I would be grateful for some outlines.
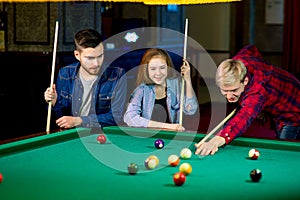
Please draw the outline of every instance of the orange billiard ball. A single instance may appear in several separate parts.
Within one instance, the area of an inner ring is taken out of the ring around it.
[[[168,161],[169,165],[175,167],[173,166],[177,166],[180,162],[180,158],[176,155],[172,154],[174,155],[171,155],[168,157]]]
[[[105,142],[106,144],[106,140],[107,140],[105,135],[101,133],[101,134],[98,135],[97,139],[98,143],[104,144]]]
[[[173,177],[173,181],[176,186],[180,186],[184,184],[186,180],[186,176],[185,174],[181,172],[178,172],[174,174]]]

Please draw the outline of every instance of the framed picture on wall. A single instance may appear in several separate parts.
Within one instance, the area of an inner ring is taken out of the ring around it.
[[[284,0],[266,0],[265,11],[265,20],[266,24],[279,24],[279,25],[283,24],[284,18]]]
[[[50,19],[49,12],[50,6],[49,8],[49,3],[14,3],[13,8],[13,12],[14,34],[14,44],[33,44],[50,45],[50,35],[49,37],[50,30],[49,23]]]
[[[98,2],[86,2],[82,1],[84,2],[64,2],[63,5],[63,24],[64,22],[63,42],[66,46],[67,45],[73,44],[73,38],[75,33],[82,29],[88,28],[92,28],[98,30],[100,33],[101,29],[101,22],[100,3]]]

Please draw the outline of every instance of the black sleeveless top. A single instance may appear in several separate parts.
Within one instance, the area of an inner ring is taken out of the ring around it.
[[[166,104],[167,97],[165,97],[161,99],[155,99],[155,102],[151,118],[151,120],[166,123],[170,123],[168,111],[167,106],[167,102]]]

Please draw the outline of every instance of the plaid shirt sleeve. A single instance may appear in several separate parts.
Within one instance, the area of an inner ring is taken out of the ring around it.
[[[241,97],[240,106],[235,115],[226,123],[224,127],[217,135],[221,136],[225,138],[226,144],[230,143],[233,139],[239,136],[247,130],[247,129],[255,119],[264,107],[266,100],[266,98],[264,94],[264,90],[261,86],[257,85],[256,85],[246,89],[245,93],[247,93],[245,96]]]

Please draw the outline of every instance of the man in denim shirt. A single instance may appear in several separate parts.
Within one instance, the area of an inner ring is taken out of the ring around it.
[[[66,66],[59,70],[58,76],[55,84],[53,84],[53,88],[47,88],[44,94],[45,100],[52,103],[53,108],[51,109],[55,112],[56,124],[61,128],[71,128],[76,126],[91,127],[101,127],[113,125],[117,125],[121,120],[123,114],[123,110],[125,102],[127,85],[124,70],[120,68],[108,66],[104,64],[104,48],[101,34],[92,29],[85,29],[76,33],[74,38],[75,46],[74,55],[79,62]]]

